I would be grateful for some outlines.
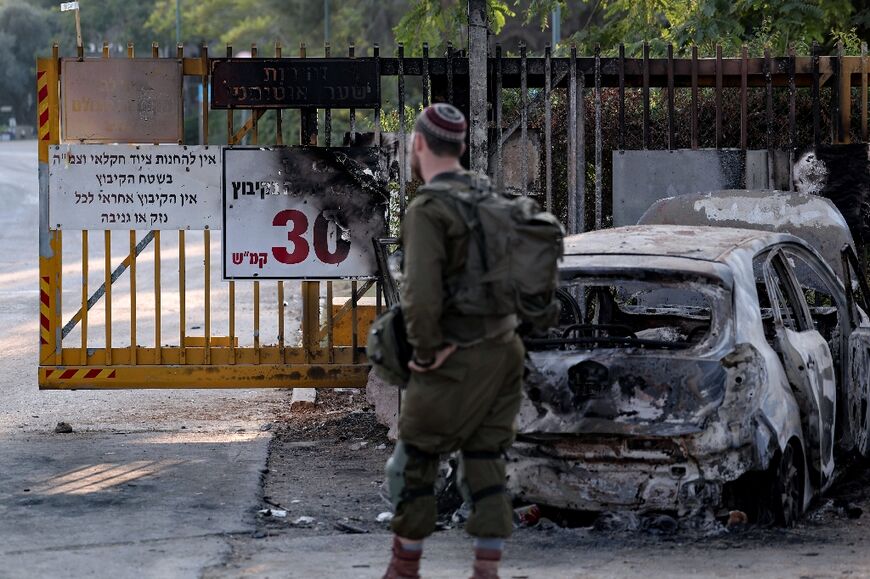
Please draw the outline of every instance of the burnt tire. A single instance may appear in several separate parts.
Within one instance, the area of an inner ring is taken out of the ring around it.
[[[803,494],[804,477],[803,462],[798,445],[792,442],[787,445],[780,454],[778,459],[772,466],[770,472],[771,487],[769,496],[771,509],[775,523],[779,526],[788,527],[794,526],[801,516],[803,511]]]

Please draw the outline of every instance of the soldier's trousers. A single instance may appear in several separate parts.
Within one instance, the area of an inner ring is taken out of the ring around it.
[[[520,406],[524,348],[519,336],[512,334],[457,350],[440,369],[424,373],[414,373],[403,396],[399,424],[399,443],[387,466],[387,475],[396,510],[391,529],[398,535],[410,539],[422,539],[434,531],[437,515],[436,501],[433,490],[441,454],[461,451],[459,473],[466,500],[471,499],[472,510],[466,525],[467,533],[477,537],[507,538],[512,530],[511,502],[505,492],[505,465],[503,454],[513,441],[515,419]]]

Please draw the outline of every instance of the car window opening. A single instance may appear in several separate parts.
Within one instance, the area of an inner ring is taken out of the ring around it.
[[[796,332],[800,332],[808,329],[806,321],[801,319],[801,304],[795,304],[793,295],[775,264],[772,255],[768,252],[755,257],[753,264],[755,282],[764,334],[767,341],[776,351],[778,347],[777,342],[776,321],[780,322],[784,328]]]
[[[849,322],[846,304],[842,304],[843,310],[839,308],[834,296],[835,288],[831,286],[833,282],[820,274],[816,266],[802,255],[794,251],[786,250],[785,255],[799,285],[808,306],[813,328],[820,333],[829,346],[837,372],[841,373],[841,340],[843,328],[848,327]]]
[[[677,280],[639,281],[632,279],[594,279],[579,277],[564,283],[559,292],[561,311],[558,327],[551,329],[547,336],[540,336],[529,341],[532,348],[590,349],[597,348],[689,349],[707,342],[711,337],[715,304],[723,300],[724,289],[712,283],[708,284],[691,283]]]
[[[771,345],[775,345],[776,337],[774,312],[771,305],[770,292],[774,294],[779,305],[779,312],[784,326],[794,331],[802,331],[813,328],[821,334],[834,354],[840,351],[841,312],[833,296],[833,289],[819,274],[811,263],[793,251],[787,251],[784,256],[788,266],[794,274],[794,279],[798,283],[800,294],[796,295],[796,299],[802,298],[806,303],[810,318],[805,328],[797,322],[799,313],[795,308],[803,306],[792,303],[782,278],[775,268],[769,270],[771,288],[764,280],[763,264],[767,255],[756,258],[754,265],[757,291],[765,336]]]

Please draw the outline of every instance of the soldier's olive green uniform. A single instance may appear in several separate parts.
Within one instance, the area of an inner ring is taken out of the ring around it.
[[[516,332],[516,317],[462,316],[445,306],[447,276],[464,268],[470,237],[466,223],[444,198],[444,184],[466,188],[467,175],[454,173],[438,175],[429,186],[424,186],[406,212],[403,224],[404,272],[402,303],[409,339],[419,359],[430,359],[438,349],[449,343],[460,347],[439,369],[424,373],[413,373],[403,397],[399,424],[399,442],[386,470],[397,511],[391,526],[398,536],[420,540],[435,530],[436,504],[433,489],[440,454],[461,450],[460,471],[464,493],[472,503],[472,512],[465,529],[475,537],[508,537],[512,529],[511,504],[504,491],[505,468],[503,453],[514,440],[514,421],[520,405],[524,350]]]

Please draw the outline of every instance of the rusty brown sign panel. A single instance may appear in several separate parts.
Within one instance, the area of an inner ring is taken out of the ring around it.
[[[64,141],[103,143],[182,143],[182,62],[174,59],[87,59],[83,61],[63,59],[61,70],[62,106],[62,133]]]
[[[211,106],[216,109],[239,108],[375,108],[380,106],[380,79],[377,59],[372,58],[290,59],[239,59],[230,58],[212,60],[212,89]]]

